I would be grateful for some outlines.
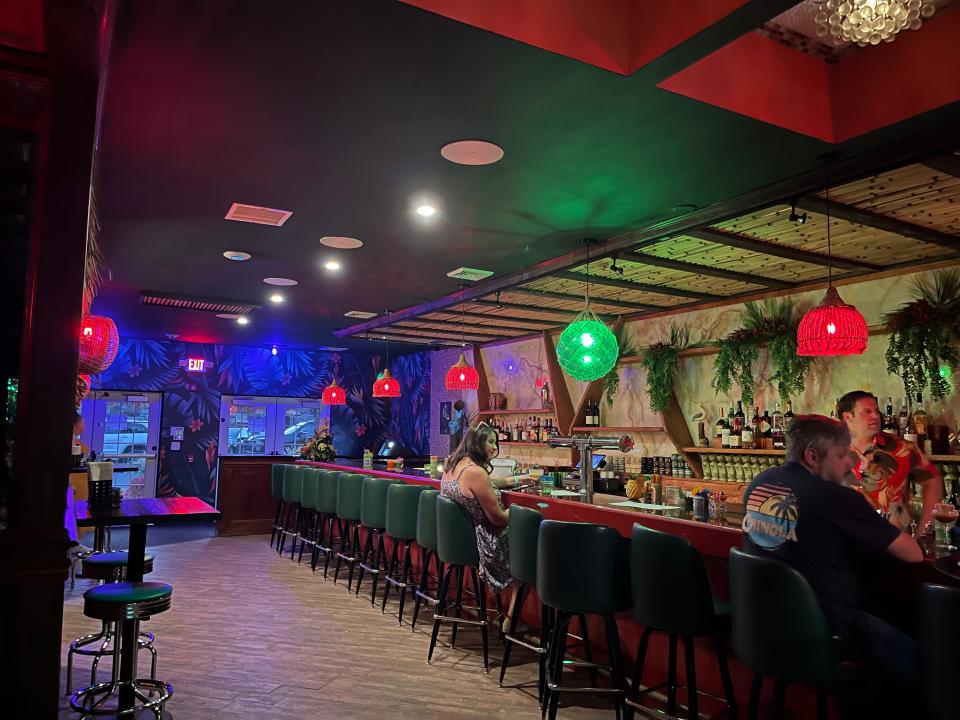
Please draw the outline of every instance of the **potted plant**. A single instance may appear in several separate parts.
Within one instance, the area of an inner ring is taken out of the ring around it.
[[[313,437],[308,440],[300,449],[300,459],[322,462],[328,462],[336,459],[336,452],[334,447],[332,434],[328,425],[320,425]]]

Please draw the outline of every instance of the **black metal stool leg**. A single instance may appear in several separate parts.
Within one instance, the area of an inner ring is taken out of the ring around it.
[[[368,527],[364,543],[363,548],[360,554],[356,559],[355,565],[359,565],[358,582],[355,593],[358,597],[365,570],[364,565],[368,563],[369,557],[371,553],[374,539],[374,530]],[[351,584],[348,579],[348,590]]]
[[[385,609],[387,602],[391,584],[389,578],[395,578],[398,564],[398,556],[400,541],[395,539],[393,545],[390,559],[387,564],[387,577],[384,586],[384,591],[382,599],[381,610],[382,614],[385,613]]]
[[[411,622],[411,631],[415,630],[416,625],[423,596],[428,593],[429,566],[431,558],[434,554],[432,550],[425,548],[422,555],[422,562],[421,575],[418,589],[415,593],[413,614]],[[437,577],[442,579],[442,571]]]
[[[352,536],[351,537],[351,555],[352,559],[348,574],[348,592],[350,591],[357,562],[356,548],[360,547],[360,525],[358,521],[354,523]]]
[[[763,676],[759,673],[755,673],[752,683],[748,711],[748,716],[749,720],[758,720],[759,704],[763,682]]]
[[[445,614],[446,606],[446,596],[450,578],[450,574],[457,569],[450,566],[442,576],[438,593],[438,602],[434,615],[439,616]],[[427,659],[428,665],[432,660],[433,653],[437,642],[441,621],[439,617],[435,617]]]
[[[642,677],[644,665],[650,637],[653,631],[651,627],[646,627],[643,632],[639,641],[636,659],[636,664],[632,683],[629,691],[628,698],[634,702],[639,702],[640,695],[642,684]],[[627,720],[632,720],[635,712],[634,708],[627,704],[626,709],[626,714]]]
[[[412,541],[406,540],[405,546],[402,575],[403,575],[403,583],[400,588],[399,606],[398,613],[398,624],[402,625],[403,613],[404,611],[407,588],[412,582],[412,575],[413,571],[411,561]]]
[[[625,689],[625,681],[623,675],[621,661],[621,652],[618,627],[613,615],[604,616],[604,622],[606,631],[608,647],[608,655],[610,659],[611,683],[618,691],[615,695],[615,712],[617,720],[620,720],[624,705]]]
[[[384,568],[386,563],[384,557],[386,553],[385,545],[384,532],[381,530],[377,532],[378,536],[375,565],[376,571],[373,575],[372,581],[371,604],[372,608],[375,604],[376,596],[380,573]],[[389,586],[389,583],[384,584]]]
[[[669,635],[668,684],[668,700],[667,715],[676,716],[677,702],[677,637],[674,633]]]
[[[454,611],[454,615],[457,619],[461,617],[463,601],[462,600],[464,581],[464,577],[465,571],[464,566],[454,566],[457,573],[457,581]],[[451,640],[451,647],[456,648],[456,639],[458,628],[458,623],[454,622],[452,625]]]
[[[577,614],[578,622],[582,640],[582,644],[586,661],[589,663],[594,663],[591,644],[586,619],[584,614]],[[588,667],[588,674],[590,681],[592,687],[596,687],[597,671],[597,667]]]
[[[523,600],[528,587],[526,583],[521,582],[516,591],[516,599],[514,605],[514,611],[511,617],[509,626],[504,643],[504,649],[498,683],[502,687],[513,644],[512,639],[515,635],[519,621]]]
[[[684,644],[686,673],[687,675],[687,700],[689,712],[689,717],[696,718],[699,716],[698,707],[698,699],[696,682],[695,659],[695,648],[692,636],[684,636],[683,640]]]
[[[476,568],[471,568],[474,583],[479,599],[479,605],[480,619],[483,623],[480,627],[484,670],[485,674],[489,672],[489,643],[487,617],[486,595],[487,593],[486,582],[478,579],[478,572]]]
[[[774,691],[774,712],[773,717],[777,720],[781,720],[784,716],[786,688],[786,683],[778,678],[775,680]]]
[[[558,611],[554,626],[553,643],[555,647],[553,654],[554,661],[551,676],[551,684],[558,689],[561,685],[563,668],[569,624],[572,616],[568,613]],[[556,690],[550,690],[550,695],[548,713],[549,720],[556,720],[560,693]]]
[[[735,693],[729,668],[726,654],[725,641],[723,635],[715,635],[714,638],[716,650],[716,655],[728,705],[732,717],[736,718],[738,709]]]

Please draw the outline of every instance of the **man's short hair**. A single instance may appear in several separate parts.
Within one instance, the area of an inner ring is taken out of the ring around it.
[[[843,413],[847,413],[854,414],[855,405],[859,401],[865,399],[870,399],[877,400],[876,396],[869,392],[862,390],[854,390],[843,395],[839,400],[837,406],[838,418],[843,421]]]
[[[851,439],[849,431],[844,423],[821,415],[797,415],[786,432],[786,461],[802,462],[806,448],[812,448],[822,455],[826,453],[831,445],[849,446]]]

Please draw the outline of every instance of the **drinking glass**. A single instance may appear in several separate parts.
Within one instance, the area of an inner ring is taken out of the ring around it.
[[[938,550],[943,550],[949,552],[953,552],[956,548],[950,544],[950,531],[956,524],[960,512],[949,502],[939,502],[934,507],[935,531],[936,546]]]

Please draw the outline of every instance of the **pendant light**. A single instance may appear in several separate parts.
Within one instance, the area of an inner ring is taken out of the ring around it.
[[[83,314],[81,322],[79,348],[79,373],[84,374],[98,374],[103,372],[113,363],[119,348],[119,338],[116,325],[112,319],[106,316]]]
[[[445,379],[445,389],[450,390],[477,390],[479,386],[479,372],[466,361],[465,352],[461,352],[458,361],[448,369]],[[464,296],[466,285],[461,285],[461,345],[465,347],[464,337],[465,325]]]
[[[619,346],[615,335],[597,316],[590,307],[589,294],[589,246],[590,240],[586,240],[587,248],[587,263],[585,305],[584,309],[561,333],[557,346],[557,358],[562,369],[570,376],[581,381],[590,381],[598,379],[607,374],[615,365],[619,354]]]
[[[391,375],[389,367],[390,363],[389,346],[389,328],[387,327],[385,331],[386,349],[386,366],[373,385],[372,394],[374,398],[398,398],[401,396],[399,382]],[[385,314],[389,317],[389,311]]]
[[[797,334],[798,356],[842,356],[862,354],[866,349],[868,332],[865,319],[855,306],[844,303],[832,282],[832,254],[829,176],[826,191],[826,207],[828,255],[828,289],[820,305],[806,312],[798,325]]]
[[[345,393],[344,389],[336,383],[336,379],[333,379],[330,384],[323,390],[321,400],[324,405],[342,405],[346,404]]]

